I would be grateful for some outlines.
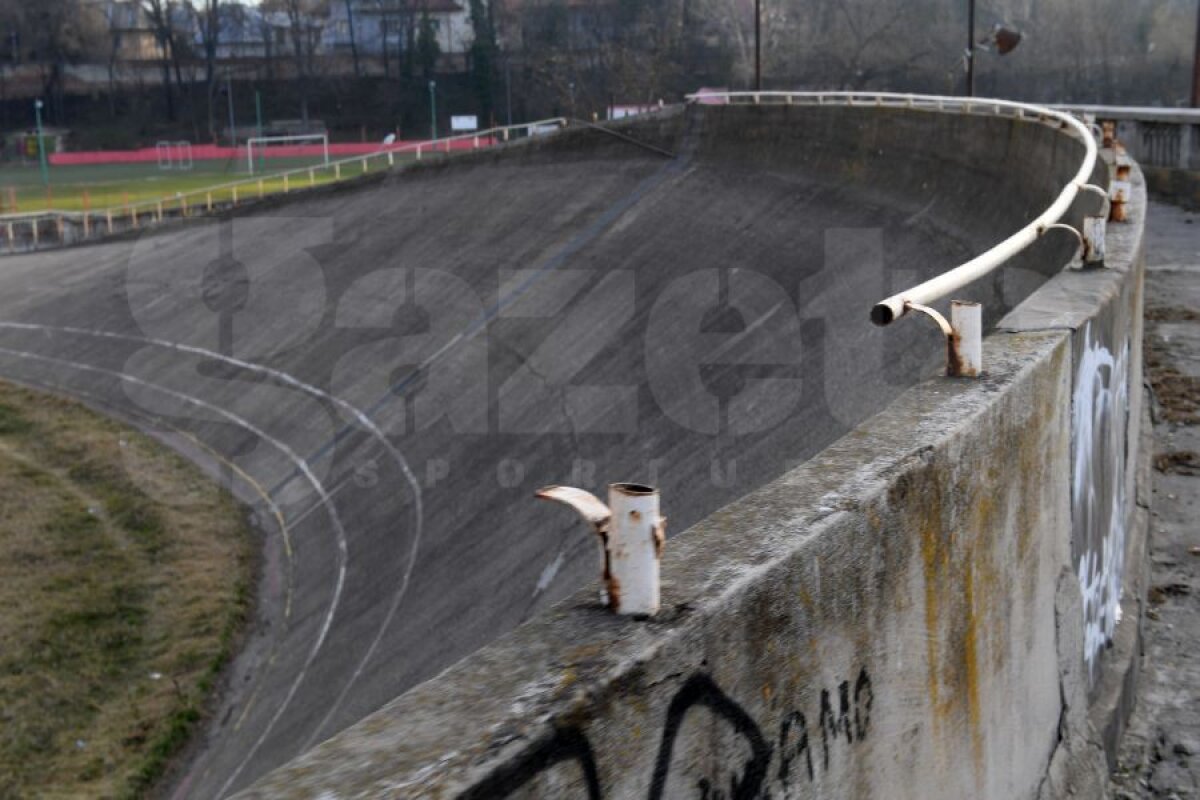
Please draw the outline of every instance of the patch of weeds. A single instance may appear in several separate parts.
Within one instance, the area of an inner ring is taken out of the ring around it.
[[[33,424],[11,405],[0,403],[0,436],[17,436],[29,433],[33,428]]]
[[[1156,455],[1154,459],[1154,468],[1160,472],[1192,476],[1200,476],[1200,455],[1193,451],[1167,451]]]
[[[1170,307],[1157,306],[1144,308],[1144,317],[1146,321],[1163,322],[1177,322],[1200,321],[1200,313],[1192,309],[1183,307]]]

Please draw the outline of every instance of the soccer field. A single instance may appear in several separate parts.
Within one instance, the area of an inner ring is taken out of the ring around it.
[[[338,170],[325,167],[319,158],[271,158],[265,164],[260,175],[250,176],[243,160],[196,161],[189,170],[162,169],[153,163],[49,166],[49,185],[44,184],[37,162],[0,165],[0,212],[9,214],[53,210],[72,211],[118,209],[134,204],[159,201],[175,202],[180,194],[211,191],[213,202],[225,202],[232,198],[234,190],[226,185],[238,181],[252,181],[237,188],[238,196],[247,198],[328,183],[361,175],[364,170],[359,160],[350,161]],[[307,172],[290,176],[286,181],[280,174],[287,171],[314,168],[311,175]],[[208,199],[201,195],[188,198],[189,205],[199,205]],[[396,153],[394,159],[398,164],[413,157],[409,154]],[[377,158],[370,163],[370,170],[378,170],[383,165]]]

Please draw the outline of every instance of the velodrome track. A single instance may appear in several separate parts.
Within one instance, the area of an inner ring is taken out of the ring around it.
[[[824,447],[937,365],[943,348],[932,327],[915,320],[878,330],[866,321],[872,302],[981,252],[1045,208],[1079,163],[1075,144],[1033,123],[854,108],[691,107],[625,125],[625,134],[675,154],[673,158],[587,128],[400,172],[353,187],[319,191],[221,220],[194,220],[154,235],[0,260],[0,376],[75,396],[153,431],[222,479],[254,509],[265,540],[258,618],[212,722],[174,785],[175,796],[214,797],[238,789],[597,576],[596,544],[570,514],[533,500],[533,490],[549,482],[599,487],[617,479],[656,483],[673,534]],[[966,295],[985,302],[989,319],[1021,299],[1042,280],[1033,263],[1062,264],[1072,243],[1050,238]]]

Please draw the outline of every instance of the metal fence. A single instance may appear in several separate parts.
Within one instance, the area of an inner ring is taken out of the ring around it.
[[[414,156],[416,160],[465,149],[472,151],[561,129],[568,121],[559,117],[430,140],[385,146],[373,153],[358,155],[321,164],[247,178],[149,200],[83,211],[56,210],[0,215],[0,252],[24,252],[75,243],[133,230],[156,226],[167,220],[214,212],[250,201],[353,178],[393,167],[399,158]]]

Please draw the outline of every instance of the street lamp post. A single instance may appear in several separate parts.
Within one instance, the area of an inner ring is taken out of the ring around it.
[[[237,148],[237,132],[235,118],[233,95],[231,77],[227,74],[226,81],[227,107],[228,113],[232,147]]]
[[[755,42],[755,91],[761,91],[762,87],[761,58],[761,0],[755,0],[754,12],[755,16],[754,32]]]
[[[1197,17],[1197,25],[1196,34],[1194,42],[1193,63],[1193,76],[1191,105],[1194,107],[1200,107],[1200,10],[1198,10]]]
[[[256,89],[255,94],[256,126],[256,136],[260,138],[264,136],[263,129],[263,121],[261,97],[260,91]],[[260,168],[265,165],[265,154],[260,151]]]
[[[975,94],[975,12],[976,4],[975,0],[968,0],[968,37],[966,55],[966,95],[972,98]]]
[[[36,131],[39,160],[40,169],[42,181],[44,186],[48,186],[49,178],[47,158],[45,150],[42,120],[41,112],[43,107],[43,102],[40,98],[35,100],[35,109]]]
[[[438,137],[437,128],[436,97],[436,82],[431,79],[428,83],[430,95],[431,119],[431,139],[435,141]]]
[[[510,56],[506,51],[505,56],[505,73],[506,95],[506,114],[507,124],[510,128],[513,124],[512,107],[511,74],[511,63]]]

